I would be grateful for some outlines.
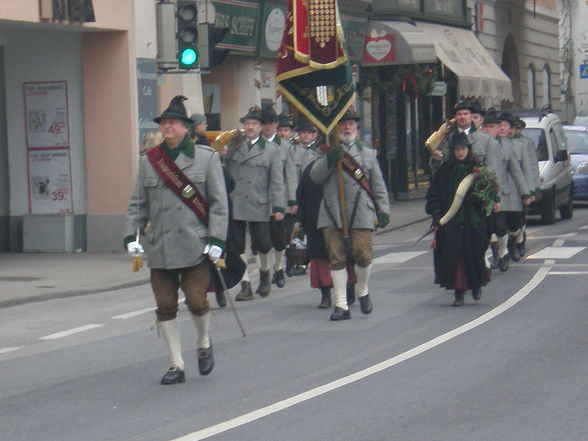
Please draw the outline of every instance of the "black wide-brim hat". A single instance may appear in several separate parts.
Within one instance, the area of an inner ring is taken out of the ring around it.
[[[361,119],[357,114],[355,110],[351,106],[344,114],[340,119],[339,122],[342,122],[348,120],[353,120],[357,122],[359,122]]]
[[[168,108],[164,110],[160,116],[153,119],[153,121],[160,125],[161,120],[167,118],[174,118],[179,119],[189,124],[193,124],[194,122],[188,115],[185,107],[183,103],[187,98],[181,95],[176,95],[170,102]]]
[[[469,139],[465,133],[461,132],[455,132],[451,137],[449,141],[448,148],[452,149],[458,146],[466,146],[471,149],[471,143]]]
[[[455,104],[453,111],[454,115],[457,111],[462,110],[468,110],[473,113],[477,113],[476,112],[477,109],[475,104],[469,99],[463,99],[461,100]]]
[[[293,128],[296,126],[295,125],[291,116],[283,114],[279,115],[278,123],[278,127],[288,127]]]
[[[498,113],[495,111],[489,111],[485,114],[484,119],[484,124],[498,124],[499,122]]]
[[[524,121],[519,117],[515,115],[515,120],[514,125],[516,128],[523,129],[526,127],[526,122]]]
[[[278,122],[279,118],[272,105],[264,105],[261,111],[261,117],[264,124],[269,123]]]
[[[255,119],[259,120],[263,125],[264,121],[262,117],[261,110],[258,106],[254,106],[250,108],[249,109],[246,115],[241,118],[240,117],[240,122],[243,123],[248,119]]]
[[[298,131],[301,132],[301,131],[314,132],[318,131],[317,127],[309,120],[305,118],[304,118],[299,121],[298,127]]]
[[[515,122],[515,118],[513,114],[509,112],[501,112],[498,116],[498,120],[501,121],[505,121],[509,122],[510,125],[513,126]]]

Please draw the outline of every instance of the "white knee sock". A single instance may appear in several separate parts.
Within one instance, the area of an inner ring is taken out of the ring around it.
[[[250,282],[249,273],[248,275],[247,266],[247,254],[245,253],[240,255],[241,259],[245,262],[246,266],[246,269],[243,275],[242,280],[242,281],[246,282]]]
[[[505,234],[504,236],[500,237],[498,237],[498,258],[502,258],[508,254],[507,246],[509,234]]]
[[[368,294],[368,284],[370,273],[371,275],[372,263],[366,267],[361,267],[356,264],[354,268],[355,269],[355,273],[357,277],[356,289],[356,293],[358,297],[362,297]]]
[[[265,271],[269,270],[269,265],[270,257],[269,253],[264,254],[259,252],[258,251],[259,263],[259,267],[261,271]]]
[[[517,236],[516,235],[515,243],[520,244],[524,241],[524,235],[526,227],[526,225],[523,225],[519,230],[519,232]]]
[[[171,360],[171,365],[184,371],[184,362],[182,356],[181,344],[179,331],[177,325],[177,319],[158,322],[159,329],[163,335],[167,345]]]
[[[274,250],[274,268],[273,266],[274,271],[278,271],[282,269],[282,261],[285,251],[286,250],[278,251]]]
[[[207,348],[210,346],[209,333],[209,325],[211,312],[210,311],[205,314],[201,316],[199,316],[192,314],[192,318],[196,327],[197,333],[197,348]]]
[[[332,279],[333,287],[333,292],[335,299],[335,306],[343,309],[348,310],[347,300],[346,296],[347,278],[347,272],[345,268],[341,270],[335,270],[331,269],[330,274]]]

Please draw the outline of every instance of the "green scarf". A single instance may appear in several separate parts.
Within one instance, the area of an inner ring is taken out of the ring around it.
[[[175,161],[181,153],[183,153],[190,158],[194,158],[194,144],[187,135],[182,141],[179,146],[173,149],[169,148],[165,142],[162,145],[162,149]]]

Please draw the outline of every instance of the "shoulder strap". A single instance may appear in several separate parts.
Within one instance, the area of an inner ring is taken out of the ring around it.
[[[372,190],[365,172],[361,167],[359,163],[345,150],[342,162],[343,166],[343,170],[352,178],[356,181],[359,186],[364,189],[374,204],[376,211],[378,211],[378,205],[376,201]]]
[[[207,202],[197,188],[185,175],[178,167],[172,159],[162,150],[161,144],[147,151],[148,159],[155,170],[168,188],[181,199],[184,204],[189,207],[203,224],[208,225],[209,217],[209,207]]]

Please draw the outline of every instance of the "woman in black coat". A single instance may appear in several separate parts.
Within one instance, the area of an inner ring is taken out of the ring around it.
[[[483,202],[472,194],[471,187],[464,198],[461,206],[453,218],[445,226],[440,226],[439,221],[448,210],[454,199],[457,188],[462,180],[480,165],[471,150],[471,145],[466,135],[462,133],[455,133],[450,140],[449,159],[443,163],[434,175],[432,183],[426,195],[426,212],[433,216],[433,227],[436,232],[436,242],[434,254],[435,283],[447,289],[453,289],[455,294],[454,306],[462,306],[464,302],[464,292],[471,289],[474,300],[480,300],[483,286],[490,280],[484,257],[487,245],[488,229],[487,217],[483,209]]]

